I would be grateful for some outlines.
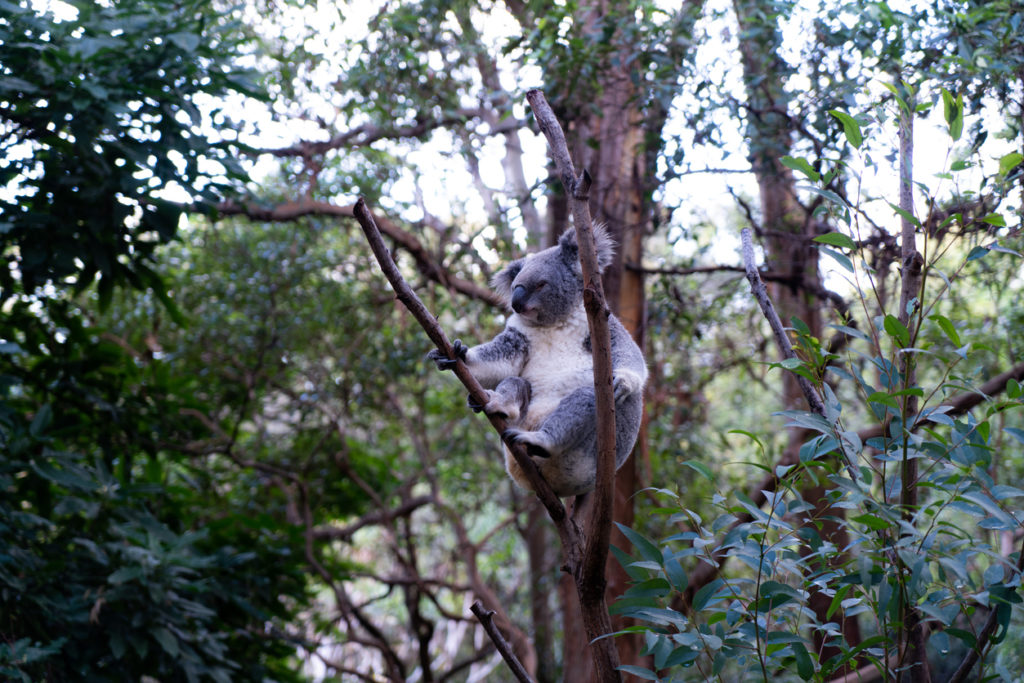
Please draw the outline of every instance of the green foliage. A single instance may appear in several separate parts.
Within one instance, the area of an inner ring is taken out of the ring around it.
[[[116,284],[162,291],[160,281],[152,269],[154,247],[174,237],[183,208],[173,200],[182,194],[212,198],[222,177],[241,178],[241,169],[228,142],[209,139],[196,101],[203,96],[221,96],[233,91],[259,95],[246,74],[231,63],[239,50],[236,11],[221,14],[203,1],[134,0],[109,4],[78,2],[76,20],[60,21],[31,9],[29,3],[2,2],[4,21],[0,22],[0,121],[6,162],[0,172],[0,186],[9,189],[0,199],[0,250],[5,260],[0,276],[4,299],[20,290],[30,294],[45,284],[72,285],[80,292],[98,278],[102,304],[108,301]]]
[[[124,348],[103,338],[101,330],[83,324],[81,313],[66,303],[48,302],[49,319],[17,307],[23,336],[0,354],[3,400],[0,416],[0,545],[0,632],[10,647],[0,653],[0,672],[16,680],[121,680],[127,672],[173,678],[228,680],[250,676],[290,676],[292,648],[275,641],[254,640],[267,623],[289,619],[305,599],[305,578],[301,562],[292,551],[298,540],[285,528],[238,505],[213,505],[209,490],[199,486],[191,463],[169,447],[200,435],[181,413],[202,408],[185,387],[192,383],[151,364],[139,365]],[[59,325],[62,335],[50,336],[44,324]],[[21,348],[39,349],[31,355]]]
[[[0,673],[5,680],[122,680],[147,675],[166,680],[297,680],[294,645],[281,635],[285,624],[309,602],[301,536],[275,516],[251,508],[247,497],[220,494],[245,485],[244,476],[225,483],[222,470],[205,467],[190,447],[209,437],[207,426],[192,416],[214,412],[202,393],[199,374],[176,374],[140,333],[130,339],[101,318],[104,310],[123,320],[134,301],[130,296],[115,298],[119,288],[149,289],[165,316],[182,319],[154,268],[156,248],[175,236],[183,208],[172,200],[213,197],[219,185],[241,174],[230,147],[198,109],[198,98],[236,92],[258,95],[245,73],[231,65],[240,48],[234,11],[220,12],[206,2],[75,3],[76,19],[62,22],[22,4],[1,3],[0,114],[6,159],[0,172],[0,238],[5,262],[0,277],[3,322],[0,345]],[[96,296],[86,294],[98,277]]]
[[[1020,383],[1009,380],[1005,397],[990,397],[973,411],[958,413],[949,397],[976,387],[994,361],[986,335],[971,326],[970,313],[947,303],[957,293],[952,280],[962,279],[993,253],[1010,260],[1008,270],[1019,272],[1020,255],[1009,240],[982,245],[942,244],[942,236],[926,235],[925,287],[904,311],[878,311],[867,330],[837,324],[846,352],[838,355],[811,334],[806,324],[794,318],[791,329],[796,357],[771,366],[809,379],[825,401],[823,415],[792,409],[778,413],[786,427],[800,429],[804,438],[795,463],[773,468],[764,462],[764,446],[757,433],[750,433],[759,455],[745,460],[753,478],[774,474],[778,486],[761,492],[763,504],[735,491],[709,467],[697,469],[716,486],[712,510],[695,508],[674,491],[658,489],[657,495],[669,498],[666,522],[686,530],[655,539],[622,527],[634,550],[615,553],[635,583],[612,609],[640,623],[627,630],[643,633],[653,669],[630,665],[622,669],[646,680],[732,680],[745,677],[827,681],[851,666],[873,665],[880,672],[900,667],[901,640],[914,617],[930,623],[933,651],[943,653],[940,675],[949,677],[968,651],[980,647],[984,656],[1007,637],[1021,602],[1019,548],[1008,557],[1000,548],[1000,537],[1015,538],[1024,526],[1024,491],[1013,484],[1018,478],[995,466],[1010,453],[1019,461],[1024,405]],[[835,232],[816,237],[817,248],[832,254],[854,284],[864,310],[878,298],[879,281],[887,275],[872,270],[862,257],[855,206],[833,193],[840,215],[851,221],[851,234]],[[941,90],[950,141],[958,141],[963,127],[963,100]],[[859,149],[866,141],[857,117],[830,111],[843,124],[848,142]],[[694,587],[690,578],[707,564],[720,568],[726,561],[737,567]],[[790,157],[783,164],[827,185],[818,165]],[[843,621],[853,618],[869,633],[858,643],[846,644]],[[982,658],[987,671],[1007,675],[1006,657]],[[995,621],[994,636],[983,642],[978,636],[986,618]],[[958,214],[950,220],[968,237],[971,219]],[[846,548],[833,545],[837,527],[849,538]],[[904,482],[910,460],[917,464],[917,479]],[[1006,223],[983,215],[979,221],[998,228]],[[958,255],[952,278],[940,272]],[[823,620],[812,604],[828,603]],[[805,498],[808,491],[824,492],[822,499]],[[917,503],[909,503],[909,489],[916,489]],[[825,658],[821,645],[838,653]]]

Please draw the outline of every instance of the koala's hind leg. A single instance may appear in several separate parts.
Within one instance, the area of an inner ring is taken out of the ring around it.
[[[530,454],[541,454],[546,457],[585,449],[596,441],[595,430],[596,415],[594,393],[592,388],[587,387],[576,390],[561,400],[557,408],[545,418],[535,431],[516,429],[508,430],[514,439],[531,447],[538,452]]]
[[[526,415],[531,395],[531,387],[528,381],[519,377],[514,376],[506,378],[499,383],[494,390],[486,391],[488,398],[487,402],[481,406],[470,402],[470,407],[477,411],[483,410],[488,415],[502,415],[512,424],[518,424]]]

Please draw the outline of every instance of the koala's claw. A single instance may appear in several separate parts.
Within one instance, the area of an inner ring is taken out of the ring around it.
[[[467,406],[475,413],[479,413],[484,410],[491,399],[488,395],[488,400],[482,404],[479,404],[473,401],[471,394],[467,398]],[[490,394],[492,393],[485,389],[485,393]]]
[[[454,368],[459,360],[465,360],[469,348],[457,339],[452,342],[452,351],[454,357],[450,358],[446,356],[438,349],[431,350],[427,355],[428,359],[435,362],[439,370],[450,370]]]
[[[627,371],[622,371],[613,377],[613,383],[614,399],[616,403],[620,403],[630,396],[641,391],[643,382],[641,378],[633,372]]]

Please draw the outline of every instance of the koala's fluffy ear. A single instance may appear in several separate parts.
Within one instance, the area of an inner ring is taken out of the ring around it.
[[[612,263],[614,257],[615,243],[604,224],[594,224],[593,230],[598,266],[601,272]],[[564,259],[575,263],[578,270],[578,245],[575,228],[570,228],[559,238],[559,245]]]
[[[492,282],[493,287],[500,297],[504,300],[506,305],[510,305],[513,281],[522,269],[525,259],[519,259],[512,262],[503,269],[494,275]]]

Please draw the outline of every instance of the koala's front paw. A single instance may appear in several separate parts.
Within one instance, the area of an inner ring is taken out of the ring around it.
[[[643,388],[643,379],[639,374],[629,370],[620,370],[615,372],[613,379],[613,386],[615,402],[620,403],[630,396],[642,392]]]
[[[431,350],[427,355],[428,359],[435,362],[439,370],[452,370],[456,365],[458,360],[465,360],[469,348],[457,339],[452,342],[452,349],[454,357],[450,358],[446,356],[438,349]]]
[[[515,428],[511,428],[504,431],[504,436],[509,442],[522,444],[527,448],[527,453],[531,456],[547,458],[551,456],[553,446],[548,435],[540,431],[528,431]]]

